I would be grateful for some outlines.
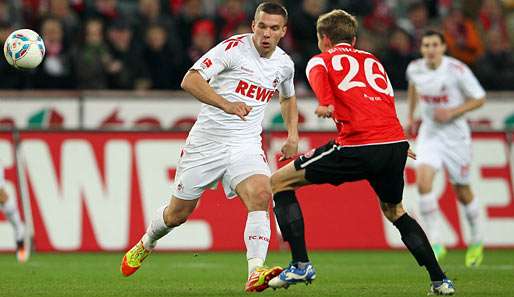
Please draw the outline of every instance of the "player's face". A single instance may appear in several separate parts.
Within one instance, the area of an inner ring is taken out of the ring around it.
[[[422,38],[421,45],[421,53],[423,57],[428,63],[433,64],[439,64],[445,52],[446,48],[445,44],[444,44],[439,36],[435,35],[431,36],[427,36]]]
[[[280,40],[284,36],[286,32],[285,19],[281,15],[269,14],[261,11],[256,17],[252,24],[252,30],[254,34],[254,42],[257,49],[261,56],[268,57],[272,54],[278,44]]]

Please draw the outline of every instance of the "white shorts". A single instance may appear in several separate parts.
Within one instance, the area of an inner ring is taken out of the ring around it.
[[[180,157],[173,186],[172,193],[175,197],[186,200],[193,200],[199,198],[207,188],[216,188],[218,181],[221,181],[226,195],[229,199],[236,196],[235,190],[238,184],[245,179],[253,175],[259,174],[270,176],[271,173],[263,151],[259,143],[232,145],[210,140],[193,135],[189,135]]]
[[[441,169],[443,166],[447,169],[450,179],[453,184],[468,185],[470,179],[469,175],[471,160],[471,142],[468,138],[460,142],[452,142],[451,140],[443,139],[440,137],[418,137],[416,147],[417,160],[415,161],[416,166],[423,164],[429,165],[433,167],[437,170]]]

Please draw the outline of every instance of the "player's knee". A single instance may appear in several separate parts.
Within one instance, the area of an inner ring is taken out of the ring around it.
[[[248,209],[251,210],[264,210],[268,209],[269,203],[270,199],[271,201],[272,194],[270,189],[261,189],[252,194],[251,204],[250,208],[254,208],[252,209]]]
[[[8,197],[4,189],[0,188],[0,204],[4,204],[8,199]]]
[[[394,222],[395,221],[402,216],[405,212],[401,203],[399,204],[386,203],[382,202],[381,204],[381,208],[384,215],[390,222]]]
[[[432,190],[432,184],[429,182],[424,180],[420,180],[422,181],[418,182],[418,192],[421,194],[426,194],[431,192]]]
[[[457,199],[462,203],[466,204],[470,203],[473,199],[473,195],[470,189],[469,188],[461,187],[456,187],[455,191],[456,193]]]

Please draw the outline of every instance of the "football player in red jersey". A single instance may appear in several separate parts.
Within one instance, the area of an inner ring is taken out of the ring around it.
[[[275,205],[274,209],[283,237],[290,245],[292,254],[292,264],[269,282],[269,287],[285,287],[298,282],[310,282],[315,279],[316,273],[308,257],[305,242],[303,217],[294,191],[301,186],[312,184],[326,184],[339,185],[345,182],[367,179],[379,199],[383,213],[398,229],[405,244],[420,266],[425,266],[430,276],[432,293],[451,296],[455,291],[452,281],[448,279],[438,264],[426,235],[418,223],[407,214],[402,205],[404,167],[408,156],[415,158],[406,139],[396,114],[393,91],[384,68],[378,59],[371,54],[354,48],[356,40],[357,22],[353,16],[342,10],[335,10],[319,17],[317,23],[318,45],[322,53],[311,58],[307,65],[306,73],[310,84],[320,104],[315,112],[319,117],[334,119],[338,130],[337,138],[307,154],[299,157],[273,174],[271,179]]]

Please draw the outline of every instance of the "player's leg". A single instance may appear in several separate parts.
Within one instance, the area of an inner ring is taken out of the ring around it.
[[[297,188],[310,183],[305,178],[305,169],[296,170],[293,162],[290,163],[281,168],[272,175],[271,180],[274,204],[274,210],[279,227],[284,241],[288,242],[291,250],[292,262],[301,266],[309,262],[304,233],[304,224],[303,215],[295,193]]]
[[[15,237],[16,247],[16,254],[18,261],[22,263],[28,261],[28,254],[25,248],[24,244],[25,230],[25,226],[21,219],[20,213],[15,200],[8,196],[4,188],[0,187],[0,211],[2,211],[13,228]]]
[[[465,258],[465,265],[468,267],[475,267],[480,265],[483,259],[483,239],[482,228],[480,218],[480,207],[478,201],[474,196],[469,185],[459,185],[455,184],[454,187],[458,200],[463,206],[467,220],[469,224],[471,232],[471,236]]]
[[[405,212],[401,203],[396,204],[394,203],[381,202],[381,209],[388,220],[399,230],[402,240],[419,265],[425,267],[429,274],[431,281],[431,293],[441,295],[453,295],[455,292],[455,288],[452,281],[446,276],[439,265],[428,239],[420,225],[411,217]]]
[[[437,259],[440,260],[446,255],[446,250],[441,241],[441,216],[438,198],[432,189],[434,178],[438,169],[442,168],[444,151],[445,149],[438,138],[430,138],[419,136],[417,147],[416,174],[416,180],[419,196],[420,194],[419,205],[420,213],[426,233],[431,243]]]
[[[479,266],[483,260],[482,225],[481,227],[480,204],[476,196],[474,196],[470,186],[470,178],[469,171],[471,160],[471,146],[469,138],[468,141],[457,143],[446,152],[445,157],[445,163],[456,195],[459,202],[463,207],[465,215],[470,227],[471,237],[468,244],[468,248],[465,259],[465,265],[469,267],[474,266]]]
[[[266,268],[264,264],[267,254],[271,232],[268,210],[271,197],[271,189],[269,176],[262,174],[256,174],[250,176],[239,182],[235,188],[236,192],[247,209],[248,213],[244,233],[244,241],[247,249],[248,271],[248,280],[245,287],[245,291],[261,291],[267,288],[269,280],[279,274],[282,270],[280,267]]]
[[[439,207],[438,198],[432,190],[433,181],[437,170],[433,166],[426,164],[419,164],[416,169],[416,180],[419,194],[420,194],[419,204],[420,214],[424,224],[426,233],[432,245],[436,257],[439,261],[443,259],[447,252],[441,241],[441,224],[440,220],[441,216]]]
[[[168,233],[175,227],[184,223],[195,208],[199,199],[203,193],[212,183],[217,181],[223,174],[226,169],[228,151],[225,145],[212,141],[192,136],[187,139],[182,155],[179,160],[174,184],[172,188],[172,197],[166,205],[158,209],[147,230],[139,242],[126,253],[122,261],[121,268],[122,275],[128,276],[132,274],[140,268],[142,262],[150,253],[155,246],[157,241]]]
[[[382,211],[385,217],[399,230],[402,240],[419,265],[425,267],[429,274],[432,284],[432,292],[445,295],[453,294],[455,291],[452,281],[448,280],[437,261],[426,234],[418,223],[406,213],[401,202],[402,200],[404,185],[404,178],[403,174],[407,156],[407,152],[409,145],[406,143],[396,143],[398,144],[385,145],[372,155],[379,158],[374,162],[370,163],[371,173],[368,180],[379,198]],[[379,164],[380,160],[384,160],[385,163]],[[373,169],[379,168],[378,171]]]
[[[182,199],[172,196],[168,204],[158,209],[155,216],[152,220],[141,240],[128,251],[123,258],[121,266],[121,271],[124,276],[129,276],[136,272],[141,267],[142,263],[155,247],[158,240],[169,233],[174,228],[184,223],[192,212],[194,211],[199,199],[189,200]]]
[[[270,281],[270,287],[278,288],[301,282],[310,283],[316,278],[316,272],[308,257],[308,254],[306,246],[303,215],[295,193],[296,189],[302,186],[310,184],[320,184],[329,183],[337,185],[343,182],[344,178],[339,175],[337,164],[345,166],[353,166],[354,160],[344,160],[345,152],[340,151],[338,146],[334,142],[330,142],[325,145],[312,150],[286,165],[274,173],[271,178],[272,190],[274,194],[274,210],[276,218],[284,240],[289,244],[291,250],[292,260],[289,266],[276,278]]]
[[[274,203],[274,212],[284,241],[288,242],[291,252],[292,260],[289,266],[276,278],[270,281],[270,286],[274,288],[285,287],[300,282],[311,283],[316,277],[316,273],[314,268],[308,257],[305,239],[304,222],[303,215],[295,193],[296,189],[304,185],[310,184],[305,178],[305,169],[296,170],[294,162],[293,161],[281,168],[272,175],[271,180]]]

